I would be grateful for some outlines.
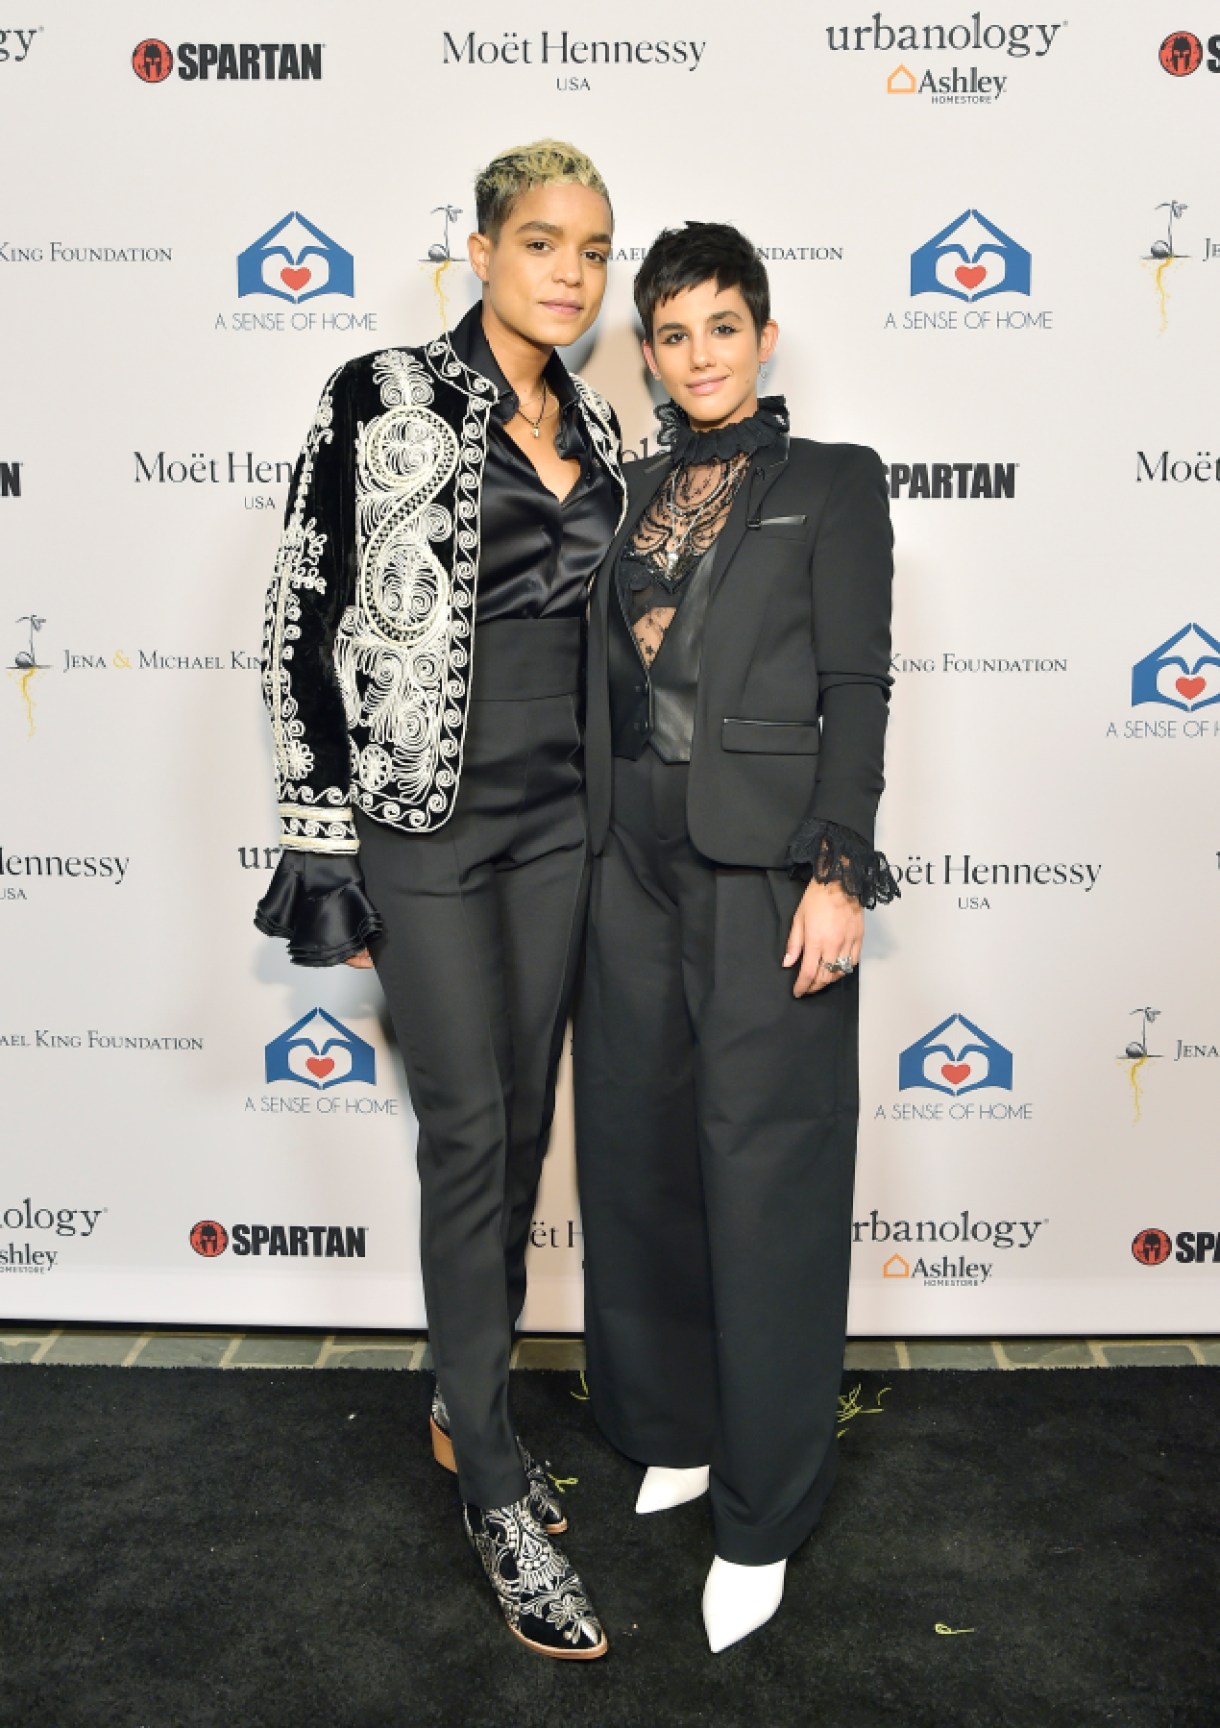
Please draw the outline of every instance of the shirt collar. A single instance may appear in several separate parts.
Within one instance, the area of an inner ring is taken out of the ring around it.
[[[497,423],[507,424],[518,410],[519,400],[497,362],[483,327],[481,300],[466,313],[450,335],[450,343],[458,359],[490,381],[498,392],[498,399],[491,412]],[[547,389],[559,404],[564,417],[577,402],[577,391],[568,372],[557,352],[553,352],[543,374]]]

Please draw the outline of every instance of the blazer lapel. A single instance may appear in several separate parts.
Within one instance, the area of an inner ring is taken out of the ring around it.
[[[618,530],[600,566],[600,575],[609,578],[621,551],[662,484],[669,470],[668,456],[661,456],[645,460],[641,466],[645,477],[635,496],[630,498]],[[607,604],[605,597],[612,583],[605,578],[600,584],[601,593],[599,597],[600,610],[605,614]],[[636,471],[635,465],[631,465],[632,471]]]
[[[771,448],[752,460],[750,474],[741,486],[717,543],[711,578],[711,595],[719,588],[748,531],[757,528],[763,502],[770,488],[786,467],[789,457],[789,441],[785,435]]]

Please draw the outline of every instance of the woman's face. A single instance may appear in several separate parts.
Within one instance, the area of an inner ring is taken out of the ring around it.
[[[587,331],[597,316],[604,296],[613,220],[604,196],[577,183],[533,186],[516,201],[495,240],[480,234],[470,236],[469,254],[472,267],[486,286],[485,303],[508,330],[543,348],[570,345]]]
[[[713,278],[660,303],[654,311],[652,337],[644,343],[644,355],[651,370],[696,429],[712,429],[746,418],[756,410],[759,369],[773,354],[779,327],[770,319],[758,333],[740,288],[721,289]]]

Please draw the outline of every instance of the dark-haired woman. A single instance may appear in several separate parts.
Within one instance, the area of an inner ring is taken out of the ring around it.
[[[630,466],[628,512],[597,579],[590,623],[586,766],[595,867],[576,1041],[577,1150],[585,1234],[589,1381],[596,1418],[616,1447],[648,1467],[636,1509],[651,1513],[710,1491],[716,1546],[702,1606],[714,1651],[759,1627],[780,1605],[786,1559],[813,1529],[832,1485],[845,1323],[856,1132],[858,977],[865,908],[898,892],[873,838],[887,716],[892,542],[884,470],[872,449],[791,438],[782,398],[757,399],[758,372],[777,345],[764,266],[735,228],[694,222],[658,237],[634,285],[647,363],[672,398],[663,411],[665,454]]]
[[[553,1110],[555,1079],[588,884],[578,708],[586,592],[623,510],[616,421],[606,401],[565,369],[556,352],[590,328],[602,303],[613,220],[605,185],[587,156],[551,140],[499,155],[477,180],[478,229],[468,246],[483,298],[454,330],[419,348],[390,348],[347,363],[328,382],[298,465],[267,615],[263,685],[273,721],[284,855],[255,921],[302,965],[376,964],[400,1046],[419,1129],[422,1270],[437,1389],[430,1426],[436,1458],[457,1472],[466,1528],[512,1632],[543,1655],[581,1660],[601,1656],[608,1644],[579,1579],[552,1539],[567,1523],[544,1471],[516,1439],[508,1401],[511,1338],[524,1301],[526,1242]]]

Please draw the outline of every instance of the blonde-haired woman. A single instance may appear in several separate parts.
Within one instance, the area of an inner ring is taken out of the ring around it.
[[[594,165],[572,146],[548,140],[498,155],[476,180],[477,228],[467,247],[483,296],[455,329],[418,348],[391,348],[345,363],[327,383],[297,468],[267,614],[263,683],[274,735],[284,855],[255,919],[300,965],[376,965],[402,1052],[419,1132],[422,1269],[437,1388],[431,1423],[435,1456],[457,1472],[465,1524],[511,1630],[542,1655],[586,1660],[605,1653],[607,1640],[577,1576],[550,1538],[567,1526],[545,1474],[516,1437],[508,1405],[511,1338],[524,1301],[527,1236],[553,1109],[555,1077],[585,905],[587,852],[578,703],[585,594],[624,509],[618,427],[608,403],[565,369],[556,352],[588,331],[602,304],[612,230],[610,198]]]

